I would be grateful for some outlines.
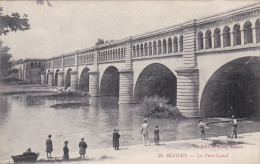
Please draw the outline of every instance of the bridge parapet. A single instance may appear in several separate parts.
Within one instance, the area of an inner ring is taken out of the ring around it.
[[[260,42],[260,4],[255,4],[249,6],[228,12],[205,18],[197,20],[196,25],[196,41],[197,45],[196,49],[196,53],[204,52],[206,50],[213,50],[211,49],[221,50],[230,49],[230,47],[240,48],[248,44],[255,44]]]

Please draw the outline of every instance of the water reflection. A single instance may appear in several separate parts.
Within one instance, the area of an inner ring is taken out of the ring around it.
[[[4,159],[10,159],[11,155],[19,154],[24,151],[30,146],[33,151],[40,152],[41,155],[45,155],[45,144],[48,134],[52,134],[52,138],[54,146],[54,154],[62,154],[63,141],[68,140],[70,144],[70,152],[78,152],[78,143],[83,136],[88,144],[88,149],[93,149],[107,147],[112,147],[112,134],[114,128],[118,128],[121,135],[121,145],[141,144],[142,140],[140,132],[143,118],[137,115],[133,109],[136,105],[118,105],[118,97],[112,97],[68,98],[61,98],[39,97],[34,94],[29,95],[7,96],[0,97],[0,103],[1,107],[0,116],[0,136],[1,140],[0,147],[0,156]],[[150,142],[153,142],[153,130],[156,125],[159,125],[161,142],[176,140],[195,138],[200,138],[199,131],[197,127],[199,119],[174,120],[168,119],[148,119],[150,130],[149,134],[150,138]],[[231,130],[231,125],[210,124],[210,130],[206,131],[206,136],[212,136],[225,135]],[[239,122],[238,133],[256,131],[260,131],[260,122]],[[89,103],[89,106],[84,106],[72,108],[68,108],[60,109],[50,108],[50,106],[59,103],[81,103]],[[204,119],[205,122],[212,121],[209,119]]]

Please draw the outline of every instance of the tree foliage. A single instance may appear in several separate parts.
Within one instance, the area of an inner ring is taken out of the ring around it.
[[[44,5],[44,1],[47,1],[45,2],[49,5],[47,6],[50,6],[52,7],[51,3],[48,1],[50,0],[36,0],[38,5]]]
[[[94,44],[97,46],[103,44],[104,44],[104,39],[98,39],[98,41]]]
[[[5,15],[2,13],[4,8],[0,7],[0,35],[5,35],[10,32],[12,31],[12,32],[29,30],[30,28],[30,26],[28,22],[27,15],[25,14],[22,16],[21,17],[19,13],[12,13],[11,16],[7,15]]]
[[[12,64],[10,60],[12,57],[12,56],[9,52],[10,48],[6,46],[3,46],[3,43],[0,39],[0,76],[2,77],[7,76],[12,67]]]

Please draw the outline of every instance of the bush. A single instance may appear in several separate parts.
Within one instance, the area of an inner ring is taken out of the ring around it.
[[[141,116],[151,118],[178,118],[182,117],[182,116],[178,109],[169,104],[169,99],[167,99],[163,97],[159,97],[158,95],[153,95],[155,96],[148,97],[144,97],[137,108],[138,110],[138,112]]]

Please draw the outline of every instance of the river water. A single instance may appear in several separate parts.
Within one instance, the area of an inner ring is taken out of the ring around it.
[[[0,96],[0,102],[0,154],[1,160],[6,160],[11,159],[11,155],[15,155],[20,154],[30,147],[35,152],[39,152],[41,155],[45,155],[45,143],[48,135],[52,133],[52,137],[54,148],[54,154],[60,154],[62,157],[64,141],[68,140],[70,152],[78,152],[78,143],[83,136],[88,145],[88,149],[95,149],[108,147],[112,147],[112,134],[114,128],[118,128],[121,136],[120,145],[124,146],[143,143],[140,133],[140,127],[144,118],[137,115],[133,109],[136,105],[117,105],[118,98],[114,97],[86,98],[59,98],[39,97],[33,94],[22,95]],[[153,127],[158,124],[160,131],[160,138],[161,142],[188,139],[199,138],[200,134],[197,127],[199,118],[178,120],[166,119],[148,119],[148,123],[150,127],[150,142],[153,142]],[[209,125],[209,129],[206,130],[206,137],[225,135],[229,133],[232,127],[230,123],[215,123]],[[238,123],[238,133],[244,133],[260,131],[260,123],[257,121],[244,121]],[[85,106],[73,108],[56,109],[49,106],[59,103],[66,103],[68,102],[78,102],[89,103],[89,106]],[[225,118],[204,118],[203,121],[207,122],[211,121],[222,120]]]

